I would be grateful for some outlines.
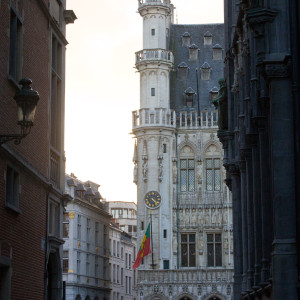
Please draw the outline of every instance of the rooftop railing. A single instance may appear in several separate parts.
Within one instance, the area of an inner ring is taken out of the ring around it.
[[[151,109],[146,108],[135,111],[132,112],[132,123],[133,129],[146,126],[170,126],[175,128],[186,129],[193,129],[218,128],[218,115],[216,110],[212,111],[201,111],[199,117],[197,112],[193,111],[189,112],[184,111],[176,114],[174,110],[167,109],[163,108],[159,108]]]
[[[136,55],[136,64],[137,64],[144,61],[165,61],[171,63],[175,62],[174,61],[173,53],[170,51],[162,49],[145,49],[135,53]]]

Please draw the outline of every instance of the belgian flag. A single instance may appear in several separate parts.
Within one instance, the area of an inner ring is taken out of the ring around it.
[[[146,231],[139,249],[139,251],[137,255],[137,257],[133,265],[133,269],[135,269],[140,266],[141,263],[143,258],[149,254],[151,253],[150,240],[150,222],[149,224]]]

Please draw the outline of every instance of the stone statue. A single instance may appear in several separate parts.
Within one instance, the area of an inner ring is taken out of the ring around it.
[[[177,239],[175,235],[173,237],[173,252],[177,252]]]
[[[192,216],[192,225],[195,226],[196,226],[196,213],[195,209],[193,209]]]
[[[177,180],[177,171],[176,162],[173,162],[172,172],[173,180],[173,184],[176,184]]]
[[[205,216],[205,223],[208,224],[209,224],[209,217],[210,219],[209,215],[209,211],[210,210],[206,209]]]
[[[202,238],[199,238],[198,245],[199,251],[202,252],[203,250],[203,242]]]
[[[189,215],[189,211],[188,208],[185,212],[186,225],[188,225],[190,220]]]
[[[148,168],[148,164],[146,160],[145,160],[143,164],[143,176],[145,180],[147,178]]]
[[[213,209],[212,214],[212,223],[215,224],[216,224],[216,211],[217,210]]]
[[[203,225],[203,214],[201,210],[199,208],[199,210],[198,214],[199,212],[198,217],[198,223],[201,225]]]
[[[159,166],[159,179],[162,180],[163,176],[163,165],[162,161],[160,161]]]
[[[224,213],[224,222],[226,225],[228,217],[227,208]]]
[[[222,209],[219,209],[218,212],[219,212],[218,215],[218,222],[221,226],[222,222]]]
[[[228,247],[228,241],[226,238],[224,241],[224,249],[226,249],[227,251]]]
[[[134,177],[133,182],[136,183],[138,182],[138,168],[136,163],[134,166]]]
[[[227,130],[228,128],[228,112],[227,93],[227,89],[226,82],[223,78],[219,80],[219,84],[220,88],[219,90],[218,97],[212,101],[212,102],[218,110],[218,121],[219,129],[222,130]]]
[[[183,221],[183,211],[181,210],[180,209],[179,216],[180,225],[182,225]]]

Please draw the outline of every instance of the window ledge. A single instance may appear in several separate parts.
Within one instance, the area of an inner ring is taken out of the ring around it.
[[[22,212],[19,208],[9,203],[5,203],[5,207],[10,210],[11,210],[16,213],[19,214],[23,213]]]

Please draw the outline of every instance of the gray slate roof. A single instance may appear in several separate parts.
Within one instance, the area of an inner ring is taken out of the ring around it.
[[[212,24],[186,25],[172,24],[170,34],[169,49],[174,53],[174,62],[175,70],[171,72],[170,90],[171,108],[177,111],[181,110],[189,110],[185,104],[185,92],[190,86],[196,93],[194,98],[193,109],[198,111],[198,97],[200,104],[200,109],[214,110],[215,108],[210,102],[210,91],[215,87],[219,87],[218,80],[224,77],[223,73],[224,67],[224,52],[222,60],[213,60],[213,47],[219,48],[219,46],[224,49],[224,24]],[[193,61],[189,60],[189,47],[197,44],[198,52],[198,61]],[[211,80],[206,81],[201,79],[201,67],[211,67]],[[178,68],[186,66],[189,68],[187,73],[187,77],[183,79],[178,76]],[[186,46],[182,46],[182,37],[190,34],[190,45]],[[204,35],[208,36],[212,36],[212,45],[204,45]],[[198,76],[198,89],[197,86],[197,74]]]

